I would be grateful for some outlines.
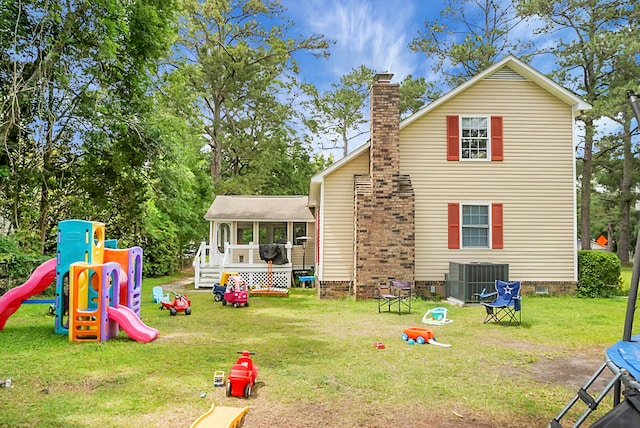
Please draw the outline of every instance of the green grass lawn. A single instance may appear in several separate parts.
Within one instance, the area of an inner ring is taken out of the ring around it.
[[[632,267],[622,267],[621,270],[621,275],[624,281],[623,289],[623,293],[624,292],[628,293],[631,281],[632,273]]]
[[[8,321],[0,336],[0,379],[12,378],[13,387],[0,389],[0,427],[143,427],[188,426],[212,404],[250,408],[244,427],[310,427],[317,426],[348,427],[419,426],[484,427],[499,426],[522,427],[546,426],[603,361],[604,350],[622,337],[626,298],[589,300],[567,297],[528,297],[523,301],[523,326],[483,324],[483,307],[448,307],[452,324],[432,327],[438,341],[453,345],[447,349],[429,345],[408,345],[399,338],[404,328],[419,325],[426,310],[446,304],[416,300],[411,314],[378,313],[375,301],[319,300],[315,290],[293,289],[287,298],[251,297],[249,308],[234,308],[215,303],[210,291],[188,290],[194,314],[171,316],[151,301],[151,287],[163,281],[144,281],[142,320],[160,331],[158,340],[145,344],[137,343],[121,332],[116,339],[103,343],[70,343],[66,336],[56,335],[46,305],[24,305]],[[223,388],[212,387],[215,370],[228,371],[242,348],[257,352],[253,360],[260,368],[257,386],[251,399],[227,398]],[[610,399],[596,412],[603,415],[610,407]],[[385,343],[385,349],[374,349],[376,340]]]

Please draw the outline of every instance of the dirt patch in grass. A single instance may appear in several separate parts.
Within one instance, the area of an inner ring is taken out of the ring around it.
[[[205,292],[212,293],[211,288],[201,288],[197,290],[193,288],[194,280],[193,278],[188,277],[172,283],[170,283],[161,285],[164,292],[175,292],[183,294],[186,293]]]
[[[597,370],[604,363],[603,358],[562,357],[551,360],[544,360],[537,362],[533,365],[534,378],[540,383],[553,384],[558,384],[577,390],[585,385]],[[611,372],[606,368],[589,389],[590,392],[597,391],[602,391],[612,377]]]
[[[579,355],[540,359],[528,366],[527,371],[533,379],[540,383],[545,384],[561,385],[577,390],[585,385],[595,372],[604,362],[604,348],[593,348],[579,352]],[[500,346],[515,348],[524,353],[529,352],[542,352],[552,354],[558,350],[552,346],[526,343],[508,342],[495,339],[489,343]],[[589,390],[602,390],[612,377],[611,371],[605,369]],[[512,372],[511,374],[522,374],[523,370],[519,367],[507,367],[503,369]]]
[[[405,427],[428,426],[450,428],[460,428],[464,427],[485,428],[500,426],[515,426],[513,420],[500,421],[486,415],[467,410],[459,403],[453,403],[449,409],[431,409],[428,403],[420,407],[387,406],[384,402],[372,404],[359,402],[355,396],[353,400],[333,401],[325,403],[296,403],[273,405],[257,400],[250,400],[247,404],[251,407],[242,426],[249,428],[270,426],[305,427],[329,426],[336,427],[360,427],[383,428],[390,426]],[[602,359],[594,358],[563,357],[554,359],[547,359],[533,363],[528,369],[531,376],[542,384],[561,384],[577,391],[581,387],[590,379],[596,369],[602,364]],[[602,376],[591,388],[598,391],[602,390],[610,378],[610,373],[606,369]],[[563,403],[559,403],[558,410],[562,407]]]
[[[427,406],[421,407],[406,407],[398,406],[388,407],[385,403],[361,405],[353,401],[339,403],[334,401],[330,403],[300,403],[293,405],[283,405],[264,408],[260,405],[250,405],[250,409],[245,419],[243,427],[250,428],[272,426],[285,426],[295,428],[328,426],[335,427],[358,427],[385,428],[390,426],[399,427],[410,427],[427,426],[449,428],[460,428],[464,427],[487,428],[505,425],[495,420],[484,420],[482,415],[465,414],[461,411],[452,411],[448,414],[436,413]],[[508,425],[510,421],[503,421]]]

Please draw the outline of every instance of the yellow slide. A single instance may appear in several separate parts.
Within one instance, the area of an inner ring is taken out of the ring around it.
[[[221,406],[217,407],[213,404],[209,410],[194,421],[190,428],[200,427],[201,428],[235,428],[240,426],[249,408],[246,406],[242,408],[228,407]]]

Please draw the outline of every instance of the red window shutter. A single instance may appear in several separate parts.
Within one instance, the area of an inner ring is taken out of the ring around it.
[[[503,153],[503,116],[491,116],[491,161],[503,161],[504,156]]]
[[[448,249],[460,249],[460,211],[458,203],[448,203]]]
[[[503,234],[504,230],[503,225],[503,204],[495,203],[492,206],[492,249],[503,249]]]
[[[460,144],[459,127],[459,120],[458,116],[447,116],[447,161],[459,161],[459,148]]]

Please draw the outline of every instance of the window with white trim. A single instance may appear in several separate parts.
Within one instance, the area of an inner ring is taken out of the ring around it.
[[[489,248],[490,244],[489,238],[490,236],[490,227],[489,204],[485,205],[462,205],[462,248]]]
[[[467,117],[463,116],[461,119],[461,159],[490,159],[489,121],[489,117]]]
[[[253,242],[253,222],[237,222],[237,244],[248,244]]]
[[[276,243],[281,240],[287,241],[287,222],[259,222],[259,244],[271,244]]]

